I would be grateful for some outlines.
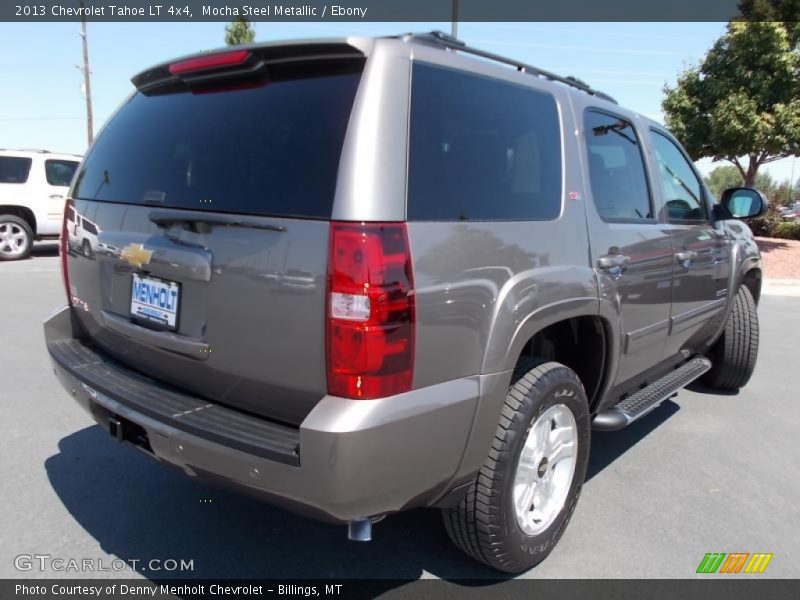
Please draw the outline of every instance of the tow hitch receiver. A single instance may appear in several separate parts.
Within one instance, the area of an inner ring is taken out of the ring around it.
[[[109,434],[119,442],[124,442],[123,426],[119,419],[113,416],[108,418],[108,426]]]

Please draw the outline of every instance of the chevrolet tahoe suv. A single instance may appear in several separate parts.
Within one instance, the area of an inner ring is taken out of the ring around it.
[[[24,259],[31,253],[34,241],[58,238],[61,232],[65,200],[69,185],[81,159],[78,155],[57,154],[44,150],[12,150],[0,149],[0,261]]]
[[[521,572],[544,560],[561,536],[576,506],[587,467],[591,429],[612,430],[628,426],[700,376],[716,389],[738,388],[748,381],[756,362],[761,260],[744,218],[760,214],[764,200],[757,191],[734,187],[715,204],[688,155],[664,127],[615,103],[584,83],[467,46],[437,32],[376,39],[354,38],[250,45],[182,58],[148,69],[131,79],[136,89],[101,132],[77,174],[68,198],[68,214],[96,225],[98,246],[114,250],[94,253],[61,252],[68,305],[45,323],[46,343],[56,375],[70,395],[111,435],[200,480],[230,485],[306,515],[347,525],[350,539],[369,540],[372,525],[389,514],[416,507],[439,507],[451,540],[470,557],[506,572]]]

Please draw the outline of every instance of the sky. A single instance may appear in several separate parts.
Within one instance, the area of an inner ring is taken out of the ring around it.
[[[724,23],[458,23],[458,37],[472,45],[564,75],[573,75],[616,98],[624,106],[663,123],[660,105],[664,83],[673,85],[680,71],[699,61],[724,29]],[[78,23],[0,23],[0,73],[4,74],[0,90],[0,148],[45,148],[52,151],[82,154],[86,149],[85,103],[81,88],[82,76],[78,66],[83,62]],[[153,64],[176,57],[224,45],[224,23],[88,23],[88,33],[95,132],[132,90],[130,77]],[[449,32],[451,23],[281,23],[255,22],[256,41],[313,37],[334,37],[352,35],[381,35],[437,29]],[[764,166],[776,179],[800,178],[800,164],[789,158]],[[704,159],[697,164],[704,173],[717,166]]]

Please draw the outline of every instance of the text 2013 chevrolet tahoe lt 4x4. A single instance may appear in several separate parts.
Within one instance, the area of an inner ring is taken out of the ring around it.
[[[764,198],[752,189],[732,189],[715,205],[687,154],[663,127],[626,109],[585,84],[471,48],[436,33],[376,39],[355,38],[254,45],[188,57],[154,67],[132,78],[136,90],[100,133],[72,184],[67,212],[97,225],[97,252],[73,252],[62,235],[63,272],[69,305],[45,323],[46,341],[59,380],[115,439],[132,443],[195,477],[237,486],[309,515],[348,524],[351,538],[369,539],[371,523],[390,513],[421,506],[441,507],[449,536],[469,556],[504,571],[517,572],[535,565],[550,553],[574,511],[587,467],[591,429],[621,429],[701,375],[714,387],[735,388],[746,384],[756,362],[761,261],[748,227],[733,218],[759,214]]]

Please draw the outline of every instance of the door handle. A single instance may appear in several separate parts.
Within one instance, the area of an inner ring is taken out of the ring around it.
[[[622,255],[611,255],[607,256],[598,257],[597,263],[597,267],[605,271],[613,278],[619,278],[625,270],[630,262],[630,257]]]
[[[59,194],[52,194],[48,197],[51,199],[63,199],[64,197],[63,195]]]
[[[688,250],[675,253],[675,257],[676,261],[680,263],[684,268],[690,268],[692,264],[697,257],[697,252]]]

